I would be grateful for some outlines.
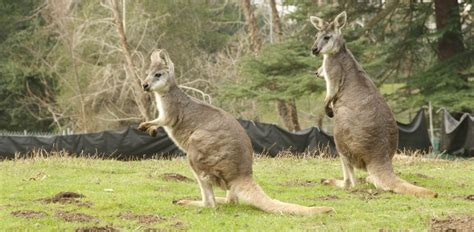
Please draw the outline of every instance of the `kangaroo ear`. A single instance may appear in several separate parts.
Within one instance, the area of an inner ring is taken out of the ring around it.
[[[174,64],[170,58],[168,52],[166,50],[162,49],[160,55],[164,55],[163,56],[166,62],[166,66],[167,65],[171,76],[175,75],[174,74]]]
[[[345,11],[343,11],[343,12],[336,16],[336,18],[334,20],[335,29],[337,30],[341,30],[345,25],[347,21],[347,15]]]
[[[322,30],[324,25],[324,20],[318,17],[314,16],[310,16],[310,20],[313,26],[318,30]]]
[[[162,62],[161,55],[162,50],[157,50],[153,51],[153,52],[150,57],[152,63],[160,63]]]

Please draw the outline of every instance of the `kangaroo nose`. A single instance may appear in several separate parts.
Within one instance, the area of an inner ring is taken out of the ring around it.
[[[313,56],[314,55],[318,55],[320,51],[319,50],[318,48],[313,48],[312,51]]]
[[[142,86],[145,91],[148,91],[150,87],[151,86],[147,83],[144,83]]]

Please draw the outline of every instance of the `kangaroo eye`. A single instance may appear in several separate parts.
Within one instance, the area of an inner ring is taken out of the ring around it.
[[[157,73],[153,76],[157,78],[158,78],[162,76],[162,74],[161,73]]]
[[[323,38],[324,40],[328,40],[332,37],[330,36],[324,36]]]

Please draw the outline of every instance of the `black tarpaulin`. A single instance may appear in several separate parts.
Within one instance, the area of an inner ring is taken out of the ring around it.
[[[98,155],[103,158],[126,159],[135,159],[150,158],[158,154],[162,156],[173,155],[184,155],[175,145],[163,129],[159,129],[156,137],[152,137],[131,127],[123,129],[112,131],[107,131],[96,133],[65,135],[43,136],[16,136],[6,135],[0,136],[0,158],[5,159],[14,158],[16,153],[22,155],[26,154],[32,151],[41,149],[47,151],[66,151],[71,154],[80,155]]]
[[[398,122],[397,123],[399,130],[399,140],[398,149],[402,151],[406,150],[409,151],[420,150],[426,153],[430,151],[431,143],[428,132],[427,128],[426,121],[423,109],[420,109],[417,113],[415,117],[409,124],[405,124]]]
[[[319,154],[320,151],[327,151],[332,155],[336,154],[333,138],[322,131],[317,127],[313,127],[294,133],[292,133],[276,125],[245,120],[238,120],[244,128],[251,139],[254,151],[257,153],[267,154],[271,156],[275,156],[282,151],[287,151],[295,153],[302,153],[306,152]]]
[[[17,154],[23,155],[35,150],[41,149],[47,151],[66,151],[72,154],[85,154],[93,155],[97,154],[103,158],[126,159],[135,159],[150,158],[156,155],[163,156],[167,156],[171,155],[175,156],[184,154],[173,142],[160,127],[156,137],[152,137],[131,127],[125,129],[95,133],[67,135],[41,136],[18,136],[6,135],[0,136],[0,158],[5,159],[12,158]],[[296,153],[308,152],[314,154],[318,154],[322,150],[328,151],[331,154],[335,154],[335,149],[332,137],[315,127],[311,128],[295,133],[289,132],[275,125],[244,120],[238,120],[246,130],[253,143],[254,152],[274,156],[283,151],[288,151]]]
[[[452,155],[467,157],[474,157],[474,117],[467,113],[464,113],[459,120],[457,120],[449,114],[449,112],[443,109],[442,119],[442,123],[440,141],[440,150]]]
[[[42,149],[46,151],[65,151],[72,154],[98,155],[104,158],[125,159],[141,159],[145,158],[182,155],[184,153],[179,150],[163,129],[159,129],[156,137],[149,136],[145,133],[138,131],[134,126],[125,129],[95,133],[67,135],[41,136],[28,136],[0,135],[0,159],[11,158],[16,154],[24,155],[34,150]],[[321,150],[335,156],[336,152],[333,137],[327,134],[315,126],[295,133],[290,132],[276,125],[245,120],[239,120],[251,139],[254,152],[274,156],[283,151],[287,151],[295,153],[302,153],[306,152],[317,155]],[[398,123],[400,134],[399,150],[412,150],[419,149],[427,151],[430,146],[424,115],[421,109],[414,120],[408,125]]]

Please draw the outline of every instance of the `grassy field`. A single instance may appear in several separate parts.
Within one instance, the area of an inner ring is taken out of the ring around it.
[[[0,231],[71,231],[82,228],[114,228],[121,231],[180,230],[203,231],[299,231],[303,230],[356,231],[403,230],[425,231],[448,218],[452,221],[473,226],[474,206],[474,164],[473,160],[451,161],[401,157],[396,158],[395,167],[403,178],[439,192],[439,197],[435,199],[419,198],[378,191],[366,184],[361,184],[356,190],[343,190],[319,184],[321,178],[340,177],[341,173],[338,160],[313,158],[259,158],[255,160],[254,175],[267,194],[277,199],[309,206],[332,206],[337,211],[331,214],[307,217],[267,214],[247,205],[220,205],[215,209],[202,209],[173,205],[172,200],[199,197],[199,190],[194,180],[187,181],[176,175],[162,175],[169,172],[193,178],[186,159],[132,161],[128,162],[55,156],[48,158],[34,158],[0,162]],[[59,193],[67,191],[82,194],[83,198],[49,198]],[[217,190],[215,195],[224,195],[223,191]],[[358,176],[365,177],[366,173],[358,172]]]

